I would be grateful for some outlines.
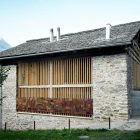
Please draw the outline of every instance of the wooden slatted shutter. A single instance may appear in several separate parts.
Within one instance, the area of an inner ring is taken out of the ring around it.
[[[60,103],[61,104],[56,106],[62,106],[62,104],[67,104],[64,106],[69,106],[69,110],[64,111],[64,112],[61,110],[55,111],[59,108],[57,108],[50,110],[45,107],[47,109],[45,109],[39,112],[45,113],[49,113],[63,115],[71,115],[82,116],[87,117],[92,116],[92,88],[91,77],[92,73],[91,66],[91,57],[82,57],[78,58],[58,59],[46,61],[42,61],[27,63],[22,63],[18,64],[18,93],[17,97],[20,99],[28,100],[29,101],[25,103],[31,102],[33,107],[37,103],[39,98],[42,98],[43,102],[48,104],[43,106],[48,106],[51,104],[50,99],[56,104]],[[83,110],[81,107],[81,112],[76,112],[75,108],[76,108],[77,105],[80,109],[80,103],[83,107]],[[35,112],[37,111],[34,109],[29,109]],[[88,113],[84,110],[90,110]],[[23,109],[19,109],[19,111],[22,110]],[[87,108],[90,106],[90,109]],[[46,100],[48,101],[43,101]]]
[[[135,89],[140,89],[140,64],[139,64],[135,61],[133,61],[133,85]]]

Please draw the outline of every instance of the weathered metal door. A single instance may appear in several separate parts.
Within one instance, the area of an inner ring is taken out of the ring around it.
[[[140,117],[140,91],[133,91],[132,94],[132,117]]]

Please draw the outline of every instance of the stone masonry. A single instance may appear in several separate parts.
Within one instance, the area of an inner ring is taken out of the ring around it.
[[[3,100],[3,116],[2,120],[3,124],[3,129],[4,127],[5,121],[7,125],[7,129],[34,129],[34,120],[36,124],[36,129],[50,129],[55,128],[59,129],[68,128],[68,122],[70,118],[70,124],[72,128],[108,128],[108,117],[110,113],[112,124],[112,128],[118,127],[124,123],[128,118],[128,107],[127,72],[127,57],[124,53],[120,55],[98,56],[92,58],[92,66],[93,70],[92,74],[93,88],[93,117],[91,118],[74,117],[62,116],[49,115],[45,114],[33,113],[28,113],[16,112],[16,105],[17,83],[17,75],[16,66],[12,65],[9,73],[8,77],[3,86],[3,96],[7,96]]]
[[[109,56],[101,56],[93,57],[93,112],[94,116],[92,116],[96,119],[102,120],[103,119],[108,119],[109,114],[113,120],[117,120],[128,119],[128,99],[127,80],[127,55],[111,55]]]

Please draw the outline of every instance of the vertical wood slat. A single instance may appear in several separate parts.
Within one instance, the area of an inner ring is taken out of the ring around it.
[[[28,64],[26,62],[25,67],[25,85],[28,85]]]
[[[33,84],[32,83],[32,63],[29,63],[29,78],[30,76],[29,81],[29,85]]]
[[[48,72],[47,61],[45,61],[44,64],[44,85],[47,85],[48,83]],[[45,92],[45,91],[44,90],[44,92]]]
[[[89,80],[88,76],[89,72],[89,64],[88,63],[89,61],[87,56],[85,60],[86,62],[85,61],[86,65],[86,81],[85,79],[87,85],[88,83],[89,85]]]
[[[69,84],[73,84],[73,74],[74,76],[73,69],[73,59],[70,59],[70,64],[71,74],[70,72],[71,78],[71,83]]]
[[[73,77],[72,80],[72,84],[75,84],[75,70],[74,72],[75,68],[75,59],[72,59],[72,73]]]
[[[36,85],[36,64],[37,63],[33,62],[33,81],[32,85]]]
[[[34,73],[33,75],[34,71],[34,63],[31,63],[31,81],[30,85],[34,85]],[[31,91],[32,93],[32,90]]]
[[[54,95],[53,93],[53,98],[57,98],[58,97],[58,93],[57,88],[55,88],[53,89]]]
[[[30,84],[31,85],[36,85],[36,78],[37,80],[36,75],[36,63],[34,61],[32,64],[32,71],[31,75],[32,81]],[[28,73],[28,81],[30,79],[30,75]],[[29,66],[28,69],[29,71]],[[27,64],[27,66],[28,66],[28,65]],[[29,85],[29,84],[28,83],[28,85]]]
[[[72,69],[71,64],[71,59],[69,59],[69,69],[68,67],[69,71],[69,84],[71,84],[71,76],[72,78],[71,69]]]
[[[35,84],[38,85],[39,85],[39,77],[38,68],[39,70],[38,66],[38,62],[36,62],[36,66],[35,73],[36,77],[35,75],[36,79],[35,77],[36,81]],[[37,92],[37,91],[36,90],[36,92]]]
[[[56,84],[57,78],[57,74],[56,76],[57,71],[56,67],[57,67],[56,63],[57,64],[55,60],[54,62],[54,64],[55,70],[54,68],[55,73],[54,77],[55,75],[54,79],[55,78],[54,84]]]
[[[50,64],[51,63],[47,62],[47,71],[48,69],[47,76],[48,76],[47,81],[47,85],[49,85],[50,77],[49,78],[50,72],[50,68],[49,70]],[[52,67],[53,67],[53,66],[52,65]],[[53,70],[52,69],[52,71],[53,71]]]
[[[135,89],[140,88],[140,64],[139,64],[133,60],[133,82],[134,88],[137,88]]]
[[[44,84],[48,85],[50,80],[49,77],[50,73],[49,69],[49,65],[48,61],[46,62],[45,63],[45,74],[46,78],[44,79],[46,79],[46,83]]]
[[[81,68],[80,59],[80,57],[78,63],[80,64],[78,66],[79,70],[78,71],[79,75],[78,80],[79,78],[79,83],[77,84],[81,84]]]
[[[140,88],[140,64],[137,64],[137,87]]]
[[[135,61],[133,61],[133,84],[136,89],[137,85],[137,75],[136,77],[137,74],[137,70],[136,72],[137,66]]]
[[[36,89],[30,89],[30,92],[34,98],[37,98],[39,96],[37,87]]]
[[[82,84],[87,84],[91,83],[91,58],[89,57],[85,57],[87,58],[74,58],[63,60],[53,60],[53,67],[52,71],[53,77],[53,84],[59,85],[60,84],[79,84],[84,83]],[[19,86],[20,85],[30,85],[44,85],[49,84],[49,78],[48,76],[50,75],[49,70],[50,65],[49,67],[50,62],[48,61],[40,61],[42,62],[37,62],[26,64],[19,64],[19,69],[18,76]],[[58,88],[57,89],[53,89],[53,93],[54,93],[53,97],[60,98],[60,97],[65,98],[80,98],[78,99],[86,98],[90,98],[90,88],[86,88],[82,87],[84,88],[62,88],[62,90]],[[21,94],[23,92],[27,92],[27,96],[33,96],[38,97],[37,93],[40,96],[48,96],[46,92],[48,92],[48,89],[29,89],[24,91],[24,89],[22,89],[18,92]],[[34,96],[33,93],[35,93],[36,94]],[[30,75],[31,79],[29,77]],[[21,78],[19,78],[19,77],[23,77]]]
[[[21,64],[22,69],[21,70],[21,74],[22,84],[24,85],[25,84],[24,79],[25,75],[24,74],[24,67],[25,69],[24,64]]]
[[[91,58],[89,56],[90,65],[89,63],[90,70],[89,74],[88,74],[90,79],[89,83],[90,85],[91,81],[92,77],[91,79],[92,75],[91,66],[92,66],[91,62]]]
[[[69,72],[68,65],[69,67],[68,60],[67,58],[65,63],[66,63],[65,75],[66,74],[67,75],[66,78],[65,84],[68,84],[69,80],[68,82],[69,76]]]
[[[68,83],[71,84],[71,76],[70,71],[71,73],[70,64],[70,59],[68,59],[68,75],[69,73],[68,79]]]
[[[53,74],[54,72],[53,77],[53,84],[55,84],[56,75],[55,74],[56,70],[55,69],[55,61],[53,59]]]
[[[52,76],[53,67],[53,63],[54,62],[50,61],[50,67],[49,72],[50,70],[50,77],[49,75],[50,79],[50,82],[49,80],[50,84],[49,92],[49,96],[51,99],[53,95],[52,88],[52,83],[53,85]]]
[[[68,85],[70,82],[70,65],[69,67],[70,63],[69,59],[67,59],[67,71],[65,72],[68,72],[67,83]]]
[[[40,66],[39,64],[40,74],[40,85],[42,85],[42,77],[43,79],[42,73],[42,69],[41,65],[42,67],[42,62],[39,62]]]
[[[24,76],[25,78],[24,71],[24,64],[21,64],[22,70],[21,68],[21,72],[22,76],[21,74],[22,82],[23,86],[25,84],[24,81]]]
[[[57,83],[55,84],[59,85],[59,79],[60,81],[59,77],[60,73],[59,75],[59,61],[57,59]]]
[[[45,82],[44,81],[45,74],[44,73],[44,61],[42,61],[42,84],[43,86]],[[42,91],[42,96],[43,94],[43,89]]]
[[[82,84],[84,84],[85,81],[84,80],[85,73],[84,66],[84,58],[82,56],[81,60],[81,64],[82,74],[82,82],[81,80]]]
[[[30,89],[31,95],[31,97],[35,97],[33,90],[33,88]]]
[[[81,66],[81,84],[83,84],[83,58],[81,58],[81,64],[80,62]]]
[[[77,84],[77,59],[75,57],[75,84]]]
[[[42,74],[43,78],[43,85],[45,85],[45,76],[46,78],[45,71],[45,62],[43,60],[42,66],[43,64],[42,68],[43,67],[42,73],[44,74]]]
[[[56,59],[56,83],[54,84],[58,84],[58,61]]]
[[[85,62],[85,58],[82,58],[82,66],[83,74],[82,72],[83,76],[83,80],[82,83],[85,84],[85,67],[84,66]]]
[[[87,74],[88,76],[87,71],[87,57],[83,60],[85,60],[85,67],[84,65],[85,69],[85,84],[87,84]]]
[[[61,60],[62,66],[61,74],[62,78],[62,80],[61,84],[64,84],[64,62],[65,64],[64,60]]]
[[[135,76],[136,76],[135,80],[136,78],[136,88],[139,88],[140,86],[140,81],[139,83],[140,79],[140,73],[139,75],[140,71],[140,67],[139,69],[140,65],[136,62],[135,63],[136,71],[135,69],[136,73]]]
[[[59,73],[60,83],[59,83],[61,86],[62,82],[62,60],[60,58],[59,65]]]
[[[59,75],[58,73],[59,77],[58,76],[59,79],[59,83],[61,86],[61,82],[62,76],[61,78],[62,73],[61,75],[62,70],[61,63],[61,59],[57,62],[60,62],[58,64],[59,70],[58,68]]]
[[[40,60],[38,63],[38,83],[40,86],[41,82],[41,76],[40,71],[41,73],[40,68]]]
[[[24,96],[23,95],[23,90],[22,89],[18,90],[20,91],[20,97]]]
[[[21,74],[22,76],[21,72],[21,68],[22,70],[21,64],[18,64],[18,86],[22,85],[22,79]],[[20,93],[20,90],[19,91]]]
[[[69,83],[68,78],[69,80],[69,72],[68,65],[69,67],[68,59],[66,59],[66,67],[65,72],[67,76],[66,79],[65,84],[68,84]]]
[[[18,92],[17,97],[21,97],[21,90],[22,89],[18,88]]]

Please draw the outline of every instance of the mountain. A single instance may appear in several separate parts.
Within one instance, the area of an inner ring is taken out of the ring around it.
[[[7,49],[11,47],[3,38],[0,38],[0,51],[6,50]]]

